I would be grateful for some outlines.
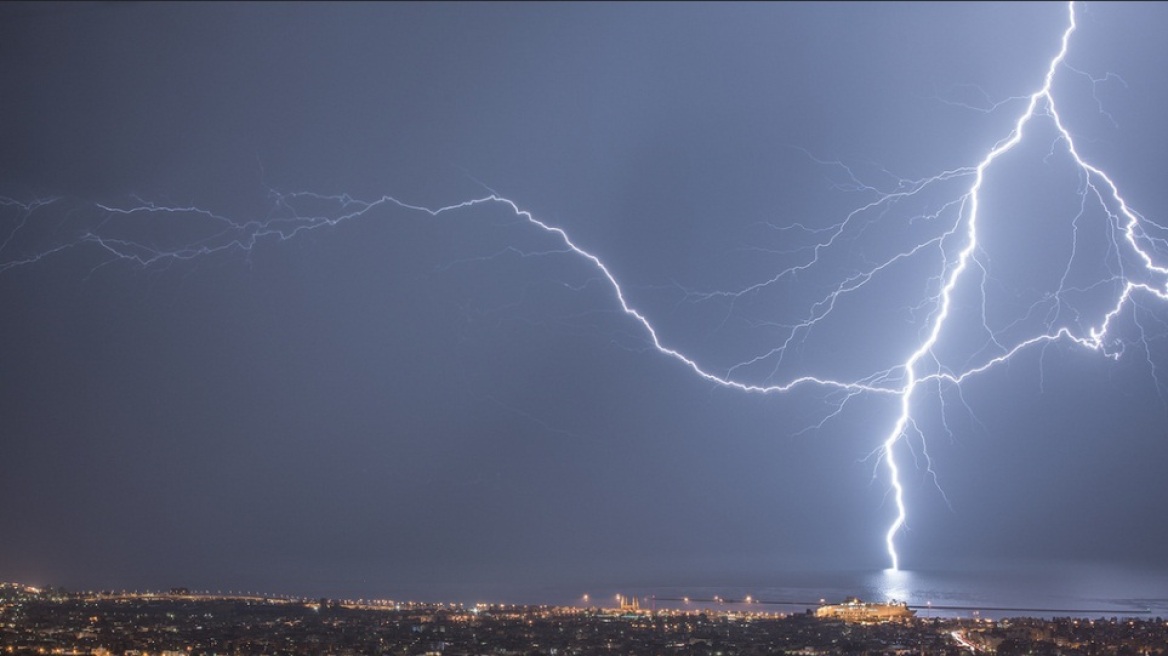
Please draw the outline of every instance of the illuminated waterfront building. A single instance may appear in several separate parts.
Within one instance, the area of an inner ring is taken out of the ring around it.
[[[893,601],[888,603],[866,603],[855,597],[848,597],[843,603],[820,606],[816,611],[816,616],[822,618],[832,618],[855,622],[880,622],[909,619],[915,615],[915,611],[909,609],[906,603]]]

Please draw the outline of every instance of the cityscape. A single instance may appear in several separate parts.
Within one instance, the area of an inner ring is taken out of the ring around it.
[[[325,654],[343,655],[378,654],[445,656],[555,656],[605,654],[648,655],[740,655],[789,654],[801,656],[911,654],[949,655],[1160,656],[1168,653],[1168,619],[1124,616],[1001,619],[922,617],[907,613],[841,614],[840,609],[858,606],[858,600],[791,612],[769,612],[746,601],[717,608],[648,608],[640,599],[618,595],[608,604],[582,604],[570,607],[479,604],[470,605],[374,600],[303,599],[257,595],[203,593],[177,588],[164,592],[69,592],[0,583],[0,653],[112,656],[163,656]]]

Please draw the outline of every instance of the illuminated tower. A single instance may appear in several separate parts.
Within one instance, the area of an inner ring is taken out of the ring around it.
[[[638,611],[640,610],[638,597],[626,597],[623,595],[618,595],[618,599],[620,604],[620,610],[625,611]]]

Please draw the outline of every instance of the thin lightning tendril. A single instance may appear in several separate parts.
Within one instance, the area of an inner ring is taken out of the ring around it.
[[[20,256],[8,255],[34,215],[60,200],[51,198],[26,203],[0,196],[0,210],[17,216],[7,234],[0,237],[0,272],[36,263],[56,253],[84,245],[100,249],[110,262],[124,262],[140,267],[161,266],[230,251],[248,252],[263,239],[288,240],[315,229],[332,227],[388,208],[434,217],[500,205],[528,225],[555,238],[558,247],[532,254],[510,246],[501,251],[523,255],[569,256],[585,260],[607,285],[622,312],[642,329],[651,347],[713,385],[748,393],[780,394],[804,387],[823,388],[831,397],[831,410],[811,431],[838,415],[859,394],[895,398],[900,409],[894,422],[872,455],[885,465],[896,515],[883,537],[892,569],[901,567],[895,539],[906,526],[907,512],[901,468],[895,457],[897,445],[913,436],[922,443],[921,454],[934,484],[938,479],[924,444],[924,431],[913,415],[914,398],[921,385],[936,386],[938,398],[945,384],[956,388],[960,397],[962,382],[1000,366],[1025,350],[1065,341],[1118,359],[1123,346],[1111,335],[1113,324],[1138,291],[1168,301],[1168,267],[1156,264],[1153,249],[1168,246],[1165,240],[1148,232],[1150,228],[1163,230],[1131,209],[1110,177],[1083,158],[1057,110],[1052,90],[1059,67],[1087,76],[1064,62],[1076,24],[1076,4],[1069,2],[1067,24],[1057,53],[1050,61],[1039,91],[992,104],[989,113],[1015,101],[1027,101],[1009,134],[994,145],[976,166],[957,167],[923,179],[895,179],[895,188],[883,191],[861,181],[845,164],[810,158],[822,165],[842,168],[847,179],[840,190],[876,194],[830,228],[817,228],[797,222],[771,227],[782,232],[793,230],[814,240],[811,247],[783,252],[804,258],[775,275],[731,291],[684,292],[693,303],[727,298],[732,302],[793,278],[821,263],[821,257],[849,234],[864,231],[869,212],[881,212],[949,182],[973,179],[961,195],[912,220],[941,221],[953,213],[952,224],[935,236],[851,273],[812,305],[803,318],[782,326],[786,333],[777,346],[718,372],[664,342],[652,321],[630,302],[625,289],[603,259],[576,243],[564,229],[541,220],[515,202],[489,189],[489,195],[435,208],[405,202],[389,196],[366,202],[349,196],[272,192],[272,211],[265,217],[242,222],[195,206],[170,206],[135,198],[133,205],[96,204],[104,220],[70,240]],[[1046,331],[1007,346],[988,325],[986,306],[987,266],[980,260],[979,225],[986,174],[996,161],[1022,143],[1025,129],[1038,117],[1047,117],[1080,173],[1081,212],[1072,219],[1073,249],[1045,323]],[[935,278],[936,290],[916,310],[925,310],[924,331],[917,345],[901,363],[850,381],[808,374],[778,380],[787,351],[834,311],[841,299],[860,292],[873,280],[897,264],[927,252],[941,252],[941,270]],[[1067,286],[1079,243],[1079,221],[1090,198],[1106,212],[1113,233],[1110,248],[1120,270],[1096,285],[1112,284],[1121,290],[1100,320],[1084,332],[1054,322],[1066,311],[1078,316],[1075,307],[1064,307],[1063,293],[1084,290]],[[980,276],[981,322],[996,353],[956,371],[943,366],[935,351],[952,314],[955,290],[971,271]],[[201,221],[213,227],[201,238],[174,248],[103,232],[108,220],[166,216]],[[1124,241],[1154,283],[1131,280],[1123,269],[1119,241]],[[774,360],[772,375],[761,383],[739,379],[738,372]],[[327,203],[334,212],[308,214],[297,208],[310,203]],[[960,244],[955,255],[947,255],[947,246]],[[1090,78],[1092,85],[1112,77]]]

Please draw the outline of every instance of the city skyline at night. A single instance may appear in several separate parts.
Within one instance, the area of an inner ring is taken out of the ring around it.
[[[635,588],[778,581],[786,571],[947,572],[1070,566],[1087,581],[1109,570],[1161,572],[1168,388],[1162,385],[1168,267],[1157,109],[1166,92],[1154,66],[1168,55],[1153,34],[1166,12],[1153,5],[518,5],[32,5],[6,9],[0,78],[10,90],[0,123],[0,294],[5,304],[3,443],[0,578],[97,588],[162,587],[178,578],[199,588],[238,587],[372,596],[430,589],[433,597],[629,586]]]

